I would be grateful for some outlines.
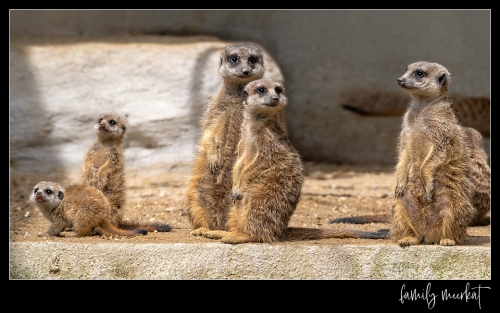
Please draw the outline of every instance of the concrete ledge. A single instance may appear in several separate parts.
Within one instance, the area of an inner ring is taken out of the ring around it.
[[[448,247],[434,246],[414,246],[403,249],[396,245],[337,245],[319,246],[307,244],[302,245],[258,244],[229,245],[218,243],[185,244],[181,243],[169,244],[158,244],[104,243],[95,244],[36,242],[10,242],[10,279],[206,279],[378,279],[386,279],[390,280],[409,279],[422,280],[449,279],[478,280],[491,279],[491,247],[463,246]]]

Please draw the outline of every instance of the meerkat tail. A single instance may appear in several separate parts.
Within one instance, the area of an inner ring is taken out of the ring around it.
[[[401,116],[405,114],[406,108],[399,108],[385,109],[373,110],[369,110],[365,108],[358,107],[350,104],[342,104],[341,106],[345,109],[356,113],[360,115],[373,116]]]
[[[148,231],[145,229],[140,228],[130,229],[124,229],[116,227],[113,225],[109,223],[104,223],[104,224],[94,228],[94,231],[99,235],[108,237],[121,236],[125,236],[130,237],[138,235],[146,235]]]
[[[305,228],[301,228],[289,227],[287,230],[287,235],[288,239],[293,240],[312,240],[316,239],[337,238],[353,238],[376,239],[388,239],[388,235],[389,233],[388,229],[381,229],[376,232],[371,232],[355,230],[339,230],[325,229]]]
[[[333,219],[329,221],[330,224],[337,223],[359,224],[380,223],[390,223],[390,216],[387,214],[378,214],[376,215],[370,215],[356,216],[348,217]]]
[[[141,229],[145,230],[148,232],[155,232],[153,231],[162,232],[170,232],[172,228],[171,225],[164,223],[143,223],[136,221],[121,221],[119,225],[120,230],[121,229],[128,230]]]

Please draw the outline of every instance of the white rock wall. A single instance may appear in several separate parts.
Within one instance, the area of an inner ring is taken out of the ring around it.
[[[10,164],[12,169],[42,174],[52,171],[67,172],[70,176],[78,177],[86,150],[96,137],[92,127],[100,113],[111,111],[122,114],[128,119],[129,125],[125,139],[125,164],[128,169],[146,168],[160,165],[166,169],[192,161],[199,132],[198,122],[207,102],[222,81],[218,71],[220,51],[226,46],[235,42],[223,41],[213,37],[133,36],[107,38],[81,39],[58,37],[10,37]],[[266,77],[284,81],[281,71],[273,59],[263,47],[253,42],[265,52]]]

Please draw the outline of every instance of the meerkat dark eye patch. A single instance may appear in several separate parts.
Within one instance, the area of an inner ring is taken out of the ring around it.
[[[259,59],[258,56],[255,56],[253,55],[249,57],[248,60],[249,63],[253,64],[257,62],[258,62]]]
[[[229,61],[233,63],[237,63],[239,60],[240,59],[238,55],[233,55],[235,54],[231,55],[228,58]]]
[[[446,74],[444,73],[440,75],[439,75],[437,79],[438,82],[440,86],[444,86],[446,84],[447,80]]]
[[[108,122],[112,125],[114,125],[118,123],[114,120],[110,120],[110,122]]]
[[[52,195],[52,190],[48,189],[46,189],[45,192],[50,195],[51,193]]]
[[[414,73],[415,76],[419,78],[423,78],[426,74],[425,71],[421,70],[415,70]]]
[[[264,87],[260,87],[256,89],[256,92],[260,94],[262,94],[262,95],[267,93],[267,89]]]
[[[34,191],[34,193],[37,193],[39,189],[37,188],[35,188]]]
[[[281,87],[277,87],[276,86],[275,91],[277,94],[281,94],[282,92],[282,88]]]
[[[99,123],[102,122],[103,119],[101,118],[100,117],[98,121]]]

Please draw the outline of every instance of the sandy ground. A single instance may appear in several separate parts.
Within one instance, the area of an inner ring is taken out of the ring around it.
[[[61,237],[48,237],[40,236],[49,228],[50,224],[29,199],[33,186],[41,180],[53,180],[66,185],[71,181],[60,180],[56,177],[40,177],[36,175],[20,175],[11,170],[10,177],[10,242],[33,241],[97,243],[101,242],[140,243],[192,243],[211,242],[215,240],[189,235],[190,225],[183,204],[183,196],[188,173],[187,167],[166,170],[161,168],[151,171],[128,171],[126,176],[127,192],[127,201],[124,214],[126,219],[137,219],[147,222],[162,222],[170,224],[173,228],[171,232],[163,233],[151,233],[130,238],[107,238],[96,236],[78,238],[71,232],[63,232]],[[329,224],[330,219],[358,215],[389,213],[394,178],[392,167],[370,166],[342,166],[305,162],[306,176],[300,201],[289,225],[295,227],[304,227],[342,229],[355,229],[373,231],[390,228],[388,223],[375,223],[363,225],[345,224]],[[324,239],[307,241],[308,244],[328,245],[335,244],[397,244],[387,239]],[[481,227],[469,227],[468,232],[470,236],[469,245],[490,246],[490,225]],[[302,244],[305,242],[282,242],[287,245]]]

